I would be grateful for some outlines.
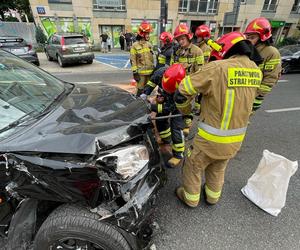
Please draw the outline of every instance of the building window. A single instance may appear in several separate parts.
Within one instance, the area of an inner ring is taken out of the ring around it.
[[[216,14],[218,9],[218,0],[180,0],[179,3],[179,7],[178,11],[181,13],[189,12],[192,13],[213,14]]]
[[[277,0],[265,0],[264,3],[262,11],[267,12],[276,12],[277,4]]]
[[[179,12],[187,12],[188,0],[180,0],[179,3]]]
[[[94,10],[111,11],[125,11],[126,9],[126,0],[93,0],[93,8]]]
[[[300,1],[299,0],[295,0],[292,8],[291,13],[294,13],[299,14],[300,12]]]

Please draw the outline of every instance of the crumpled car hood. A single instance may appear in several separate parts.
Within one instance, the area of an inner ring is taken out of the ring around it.
[[[147,123],[147,105],[140,99],[136,99],[129,93],[119,88],[103,85],[99,86],[83,85],[76,85],[70,94],[56,108],[43,118],[27,127],[21,127],[15,134],[4,140],[0,144],[0,151],[5,152],[17,151],[44,152],[82,154],[94,154],[98,150],[116,145],[137,135],[136,130],[132,128],[138,125]]]

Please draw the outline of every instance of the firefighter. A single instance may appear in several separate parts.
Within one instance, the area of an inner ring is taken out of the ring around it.
[[[197,44],[202,51],[204,56],[204,63],[207,63],[210,56],[211,50],[210,46],[209,46],[206,44],[206,40],[210,39],[211,36],[210,29],[208,26],[204,25],[199,25],[201,26],[198,26],[195,32],[195,34],[197,38]]]
[[[281,57],[279,51],[275,47],[271,46],[272,40],[271,26],[268,20],[264,17],[260,17],[255,19],[249,23],[244,33],[249,41],[255,46],[263,61],[259,66],[263,73],[263,77],[261,85],[257,92],[257,94],[253,106],[253,111],[255,111],[261,107],[264,98],[267,94],[271,92],[272,88],[277,82],[281,74]]]
[[[149,80],[154,68],[153,51],[152,46],[149,41],[150,38],[149,33],[152,32],[152,27],[150,23],[143,21],[139,27],[137,36],[137,40],[132,46],[130,52],[131,68],[133,73],[133,77],[137,83],[137,96],[143,93],[144,86]]]
[[[147,84],[141,98],[145,100],[152,92],[155,87],[159,85],[159,93],[156,99],[157,103],[151,105],[151,111],[157,113],[156,117],[166,116],[171,115],[176,115],[181,114],[176,107],[173,96],[176,89],[175,87],[170,88],[166,87],[162,89],[165,85],[169,86],[175,86],[179,84],[183,80],[185,76],[185,70],[181,64],[174,64],[170,67],[166,66],[161,67],[154,72]],[[167,119],[156,120],[156,126],[163,144],[168,145],[172,143],[172,151],[173,155],[168,161],[168,165],[172,167],[176,167],[180,164],[185,148],[184,138],[182,130],[184,128],[184,124],[182,116],[178,116]],[[170,81],[173,81],[172,84],[166,84]]]
[[[206,41],[211,38],[210,28],[206,25],[202,25],[198,26],[195,32],[195,34],[197,38],[197,44],[202,51],[204,56],[204,63],[207,63],[209,59],[211,51],[211,47],[206,44]],[[200,106],[202,96],[200,93],[196,98],[195,100],[194,111],[193,113],[198,116],[200,115],[200,110],[201,104]]]
[[[173,63],[180,63],[184,66],[187,75],[191,74],[197,71],[204,63],[204,58],[203,53],[200,48],[195,45],[191,42],[193,35],[186,24],[179,24],[176,28],[174,34],[174,38],[177,40],[180,47],[174,51],[171,61],[171,65]],[[192,124],[192,113],[186,115],[184,119],[185,123],[185,127],[184,132],[187,136],[189,133],[189,131]]]
[[[204,196],[207,204],[216,204],[220,198],[224,180],[224,175],[229,159],[233,158],[240,148],[243,140],[245,136],[248,122],[256,92],[260,85],[262,77],[262,73],[257,65],[249,58],[252,52],[253,47],[243,34],[239,32],[231,32],[218,39],[217,43],[222,46],[220,51],[213,50],[211,54],[211,62],[205,65],[197,72],[188,76],[180,83],[179,87],[174,96],[177,108],[184,114],[189,113],[191,109],[191,103],[196,94],[203,93],[202,106],[198,128],[198,132],[194,139],[192,147],[187,151],[185,163],[183,167],[183,173],[182,186],[176,189],[176,195],[183,203],[190,207],[196,207],[200,199],[202,172],[205,174]]]
[[[161,67],[166,65],[170,65],[171,57],[173,53],[173,36],[171,33],[167,32],[162,32],[159,38],[162,44],[162,46],[159,54],[158,55],[158,62],[156,68],[157,69]]]

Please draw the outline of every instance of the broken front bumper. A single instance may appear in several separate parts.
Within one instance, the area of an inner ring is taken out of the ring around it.
[[[145,166],[135,178],[121,187],[121,191],[123,198],[130,197],[126,203],[109,216],[108,216],[102,220],[118,226],[119,230],[131,245],[133,249],[143,249],[150,244],[152,233],[153,232],[152,227],[151,214],[154,212],[155,204],[159,188],[165,183],[166,179],[165,171],[161,167],[159,163],[157,166],[149,168],[149,165]]]

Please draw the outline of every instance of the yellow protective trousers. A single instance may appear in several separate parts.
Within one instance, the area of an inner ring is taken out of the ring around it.
[[[183,179],[184,197],[186,202],[193,205],[198,205],[200,198],[202,177],[204,174],[205,178],[205,191],[207,199],[207,202],[213,204],[217,203],[221,195],[222,188],[224,183],[225,170],[228,164],[229,159],[224,160],[214,159],[207,155],[196,146],[198,145],[194,143],[193,146],[194,146],[192,150],[187,152],[187,155],[185,163],[183,167]]]

